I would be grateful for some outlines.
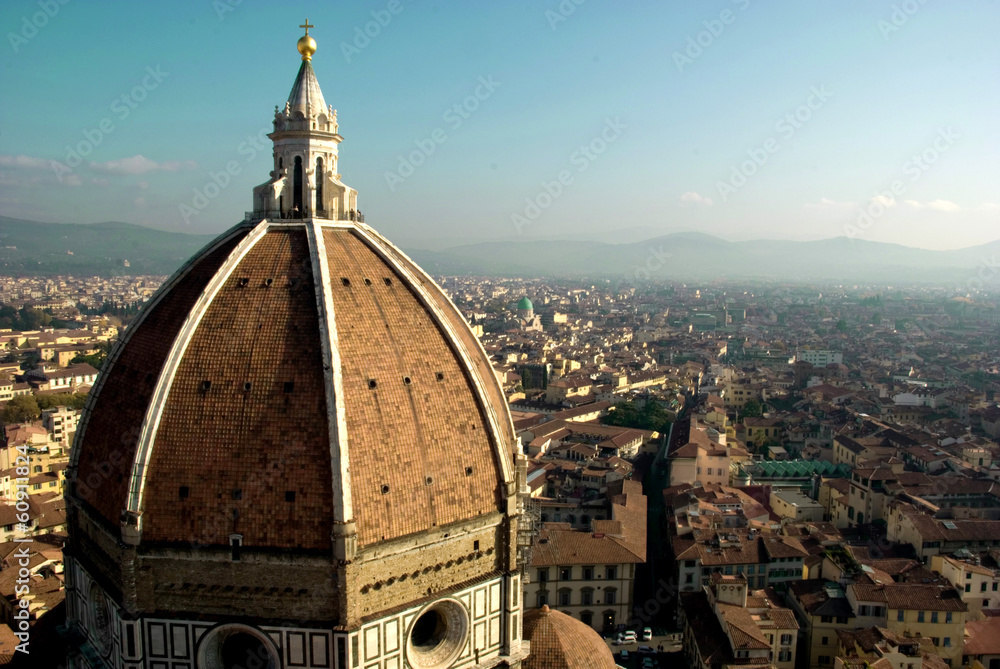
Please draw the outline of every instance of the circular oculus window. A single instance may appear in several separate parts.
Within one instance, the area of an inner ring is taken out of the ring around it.
[[[257,669],[279,669],[279,660],[275,647],[269,638],[257,629],[243,625],[230,624],[219,626],[209,631],[198,646],[198,669],[246,669],[250,667]]]
[[[469,616],[464,606],[456,600],[444,599],[435,602],[422,610],[416,617],[409,630],[406,647],[407,659],[412,666],[421,669],[437,669],[450,666],[465,647],[468,641],[469,629]]]

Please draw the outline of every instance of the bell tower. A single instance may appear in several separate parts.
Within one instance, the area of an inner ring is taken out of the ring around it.
[[[338,170],[338,146],[343,139],[338,133],[337,112],[325,100],[311,63],[317,44],[307,31],[314,26],[307,21],[300,26],[306,32],[298,41],[297,46],[302,62],[288,98],[283,108],[276,106],[273,121],[274,131],[267,136],[273,141],[273,167],[269,181],[253,189],[254,208],[250,215],[251,220],[273,219],[294,219],[361,220],[357,208],[357,192],[341,182]]]

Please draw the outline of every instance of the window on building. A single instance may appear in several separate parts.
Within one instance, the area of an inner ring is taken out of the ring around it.
[[[971,592],[971,584],[967,584],[969,583],[965,584],[964,591],[967,593]]]
[[[693,575],[689,573],[690,574],[686,574],[685,579],[685,584],[689,584],[693,583]]]
[[[781,645],[791,645],[792,641],[792,634],[781,634],[780,641]]]
[[[581,621],[588,626],[592,626],[593,620],[593,613],[589,611],[585,611],[580,614]]]
[[[952,623],[953,616],[952,612],[946,612],[945,617],[945,622],[948,623]]]
[[[832,616],[828,615],[825,615],[821,616],[821,622],[824,623],[831,623],[832,621]]]
[[[537,602],[536,607],[539,608],[548,604],[548,592],[537,592]]]
[[[938,621],[938,613],[937,611],[933,611],[932,613],[931,611],[931,623],[937,623]]]
[[[792,654],[790,650],[783,650],[779,652],[779,662],[787,662],[791,660],[791,656]]]
[[[922,623],[925,622],[925,612],[923,611],[918,611],[917,620],[918,623]]]
[[[615,588],[609,588],[604,590],[604,604],[609,605],[616,603],[616,597],[617,593]]]
[[[951,638],[949,637],[944,637],[943,640],[943,646],[946,647],[951,647]]]
[[[581,605],[589,605],[593,604],[593,589],[589,588],[585,588],[581,590]]]
[[[606,566],[606,579],[611,580],[615,580],[617,577],[617,566]]]
[[[998,584],[997,582],[993,582],[992,585],[992,591],[996,592],[998,589]]]
[[[860,605],[858,611],[858,616],[866,616],[870,615],[870,607],[867,605]]]
[[[572,576],[572,567],[559,567],[559,575],[560,580],[571,580]]]
[[[584,566],[583,569],[583,580],[593,580],[594,576],[594,568],[591,566]]]
[[[904,622],[905,616],[905,611],[901,609],[897,611],[897,621],[900,622]]]
[[[571,589],[561,589],[558,594],[559,606],[569,606],[571,603]]]
[[[965,577],[966,580],[971,580],[972,576],[972,573],[970,572],[966,572]]]
[[[539,568],[537,574],[537,578],[538,582],[543,583],[548,581],[549,572],[549,568]]]
[[[932,641],[934,646],[939,646],[940,644],[940,639],[937,637],[932,637]]]
[[[981,584],[981,592],[986,592],[987,590],[987,584],[988,583],[984,582],[982,583]]]
[[[836,619],[837,624],[841,624],[845,625],[848,624],[848,618],[846,617],[839,617],[839,615]]]
[[[821,666],[823,666],[831,664],[831,656],[822,655],[818,656],[818,661]]]
[[[733,566],[731,565],[726,565],[724,571],[725,575],[732,575],[733,573]]]

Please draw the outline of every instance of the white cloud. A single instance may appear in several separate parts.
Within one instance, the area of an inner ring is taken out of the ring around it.
[[[133,200],[134,208],[140,209],[144,209],[148,206],[145,197],[138,197]]]
[[[803,207],[810,209],[828,209],[845,208],[843,209],[854,207],[857,203],[846,201],[836,201],[825,197],[820,199],[818,203],[806,203]]]
[[[1000,210],[1000,203],[986,202],[980,205],[979,210],[988,211],[993,211]]]
[[[105,178],[91,178],[90,183],[97,186],[108,186],[111,182]]]
[[[882,195],[878,195],[870,198],[869,202],[876,203],[881,205],[886,208],[890,208],[896,206],[897,203],[894,197]]]
[[[955,203],[947,200],[939,199],[926,203],[929,208],[941,211],[960,211],[961,207]]]
[[[713,200],[709,197],[703,196],[698,193],[693,191],[689,191],[680,196],[680,202],[685,203],[692,203],[698,205],[709,206],[713,206],[714,204]]]
[[[949,212],[960,211],[961,207],[955,203],[944,199],[938,199],[924,203],[914,200],[905,200],[906,204],[917,209],[929,209],[939,211]]]
[[[138,154],[132,157],[113,160],[100,163],[91,162],[89,167],[98,172],[119,175],[135,175],[157,170],[168,171],[175,171],[195,168],[197,164],[193,161],[170,161],[159,163]]]
[[[50,169],[52,161],[50,160],[23,155],[0,155],[0,166],[5,167],[16,167],[32,169]]]
[[[82,179],[78,175],[74,174],[70,174],[62,179],[61,182],[66,185],[74,187],[82,186]]]

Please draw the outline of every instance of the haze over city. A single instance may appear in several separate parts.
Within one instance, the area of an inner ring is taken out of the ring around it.
[[[343,178],[360,190],[359,208],[382,232],[407,247],[436,248],[481,241],[567,238],[625,242],[690,230],[729,239],[811,240],[845,236],[932,249],[960,248],[996,240],[1000,213],[1000,131],[996,125],[999,4],[939,1],[803,3],[790,1],[461,3],[457,2],[279,3],[187,0],[169,3],[81,2],[4,2],[0,10],[4,30],[3,81],[8,94],[0,102],[0,213],[14,218],[69,223],[120,221],[180,232],[215,233],[230,227],[251,207],[249,190],[269,176],[271,110],[285,95],[268,83],[287,79],[288,45],[299,32],[287,12],[308,16],[320,46],[312,62],[342,127]]]

